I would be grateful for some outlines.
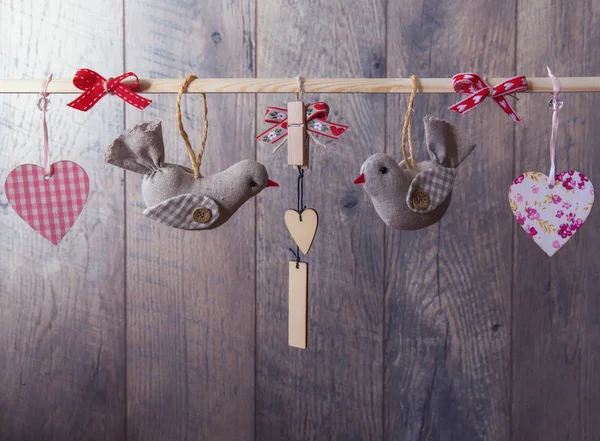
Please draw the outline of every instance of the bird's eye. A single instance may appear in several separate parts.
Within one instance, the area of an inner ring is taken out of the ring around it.
[[[386,174],[388,172],[388,168],[384,166],[381,166],[379,170],[381,174]]]
[[[249,185],[251,187],[256,187],[257,185],[257,183],[255,181],[251,181]]]

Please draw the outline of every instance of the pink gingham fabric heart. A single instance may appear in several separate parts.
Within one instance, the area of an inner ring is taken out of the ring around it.
[[[89,178],[84,169],[76,163],[69,161],[59,161],[52,165],[52,176],[45,180],[43,168],[37,165],[29,164],[22,165],[12,170],[5,182],[5,193],[10,204],[20,217],[35,230],[56,246],[70,229],[81,212],[89,194]]]
[[[592,183],[584,174],[572,170],[556,174],[556,181],[553,188],[549,188],[547,176],[539,172],[528,172],[516,178],[509,190],[509,201],[511,209],[518,222],[539,247],[552,257],[581,227],[590,213],[594,202],[594,189]]]

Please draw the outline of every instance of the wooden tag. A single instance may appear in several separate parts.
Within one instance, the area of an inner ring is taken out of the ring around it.
[[[289,261],[289,292],[288,315],[288,342],[289,346],[306,349],[307,345],[307,332],[308,280],[308,266],[306,262],[299,262],[299,268],[296,268],[296,261]]]
[[[305,209],[302,213],[302,221],[300,221],[300,216],[297,210],[286,210],[284,217],[285,223],[293,239],[304,255],[308,253],[311,247],[315,237],[318,225],[318,217],[317,212],[313,209]]]
[[[309,164],[308,145],[308,139],[306,131],[305,116],[305,109],[303,101],[295,101],[287,103],[288,119],[288,164],[307,169]]]

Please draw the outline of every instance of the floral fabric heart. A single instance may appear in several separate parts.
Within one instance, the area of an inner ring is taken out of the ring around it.
[[[35,230],[55,245],[65,236],[81,212],[89,194],[89,178],[84,169],[76,163],[69,161],[60,161],[52,164],[52,175],[46,180],[44,176],[44,169],[40,166],[29,164],[22,165],[12,170],[5,182],[5,193],[10,204],[20,217]]]
[[[548,177],[541,172],[528,172],[517,177],[509,189],[509,200],[511,209],[518,222],[541,249],[551,256],[557,252],[581,227],[590,213],[594,202],[594,189],[590,180],[582,173],[571,170],[557,174],[555,184],[553,188],[548,187]]]

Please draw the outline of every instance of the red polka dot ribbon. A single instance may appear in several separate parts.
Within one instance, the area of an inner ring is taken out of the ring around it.
[[[460,114],[464,114],[477,107],[489,96],[500,106],[502,110],[512,118],[516,123],[521,121],[518,115],[505,97],[506,95],[527,90],[527,80],[525,76],[517,76],[509,79],[497,85],[493,88],[489,85],[478,75],[474,73],[461,73],[453,76],[453,86],[455,91],[460,94],[469,96],[461,101],[448,108]]]
[[[307,131],[330,138],[337,139],[350,127],[348,126],[331,122],[326,120],[329,114],[329,106],[324,102],[317,102],[306,105],[306,117]],[[258,140],[272,144],[274,144],[286,137],[288,133],[287,109],[269,106],[266,110],[264,122],[276,124],[256,136]]]
[[[73,79],[73,84],[79,89],[84,91],[78,98],[67,104],[68,106],[81,111],[87,111],[91,108],[103,97],[109,93],[114,94],[133,106],[141,110],[145,109],[152,101],[141,96],[131,91],[139,86],[139,80],[136,74],[132,72],[128,72],[114,78],[106,79],[96,72],[89,69],[79,69],[76,73]],[[130,77],[135,78],[135,82],[131,84],[124,84],[123,81]]]

